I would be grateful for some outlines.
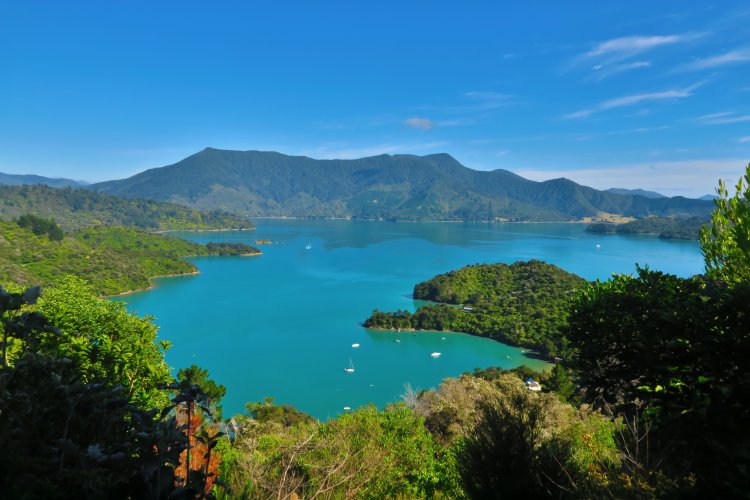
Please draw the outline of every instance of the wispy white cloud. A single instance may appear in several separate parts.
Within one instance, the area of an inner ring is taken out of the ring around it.
[[[409,154],[437,152],[448,143],[443,142],[430,142],[426,143],[388,144],[382,144],[373,146],[355,147],[332,147],[322,146],[314,149],[301,151],[298,154],[320,159],[354,159],[381,155],[384,154]]]
[[[723,54],[707,58],[699,59],[683,65],[678,68],[678,70],[687,71],[695,71],[707,69],[712,69],[721,66],[733,64],[746,63],[750,62],[750,49],[746,48],[731,51]]]
[[[425,130],[429,130],[435,127],[435,122],[427,118],[415,117],[411,117],[404,121],[404,124],[408,126],[413,128],[417,128]]]
[[[661,46],[669,45],[688,41],[696,38],[697,34],[682,34],[684,35],[650,36],[627,36],[608,40],[597,44],[589,51],[580,56],[579,59],[605,58],[612,60],[619,60],[628,58]]]
[[[747,136],[739,138],[738,142],[741,143],[746,143],[750,142],[750,136]]]
[[[511,152],[508,150],[499,150],[501,151],[497,151],[495,155],[497,157],[502,157],[507,155]]]
[[[696,118],[697,121],[706,124],[714,125],[725,124],[738,123],[750,121],[750,115],[743,115],[739,114],[735,111],[727,111],[704,115]]]
[[[651,102],[665,100],[674,100],[688,97],[693,95],[692,91],[697,86],[693,86],[685,89],[671,89],[666,91],[629,95],[605,101],[591,108],[578,111],[564,115],[563,119],[577,119],[586,118],[596,113],[616,108],[635,105],[647,102]]]
[[[578,183],[598,189],[607,189],[613,187],[631,189],[644,189],[653,190],[669,196],[698,197],[712,192],[720,179],[725,179],[731,186],[743,173],[747,159],[709,159],[678,161],[663,161],[628,164],[610,167],[557,170],[529,169],[515,170],[519,175],[533,180],[542,181],[554,178],[565,177]]]
[[[596,64],[591,69],[595,72],[591,75],[594,80],[599,81],[624,72],[636,69],[646,68],[652,65],[650,61],[635,61],[629,63],[610,65]]]
[[[588,78],[595,81],[599,81],[629,71],[650,67],[652,62],[645,60],[632,61],[632,59],[643,54],[663,47],[687,43],[703,36],[705,33],[686,33],[682,34],[660,35],[645,36],[641,35],[632,35],[607,40],[597,43],[589,50],[575,57],[571,63],[572,67],[585,68],[589,69],[591,73]]]

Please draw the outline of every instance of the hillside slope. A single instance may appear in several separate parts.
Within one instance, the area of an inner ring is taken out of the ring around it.
[[[27,286],[36,285],[46,286],[54,283],[64,274],[73,274],[87,280],[98,293],[108,295],[148,288],[154,276],[188,274],[197,272],[195,265],[181,258],[187,256],[210,255],[260,255],[259,249],[243,245],[211,244],[203,245],[174,237],[145,232],[134,228],[118,227],[85,229],[66,235],[58,241],[34,233],[31,229],[20,227],[15,223],[0,221],[0,283],[11,282]]]
[[[0,219],[10,220],[26,214],[30,214],[46,218],[53,218],[63,229],[72,230],[90,227],[113,226],[127,226],[150,230],[237,229],[249,229],[254,226],[247,218],[218,211],[204,212],[179,205],[138,199],[127,199],[86,190],[69,188],[59,189],[41,185],[25,185],[23,186],[0,186]]]
[[[200,209],[219,209],[250,216],[341,217],[417,220],[478,220],[559,221],[593,217],[606,213],[642,217],[650,215],[707,215],[712,209],[712,203],[676,197],[655,200],[640,196],[612,194],[579,185],[567,179],[556,179],[543,182],[530,181],[506,170],[480,171],[469,169],[447,154],[421,155],[384,155],[354,160],[320,160],[271,152],[221,150],[208,148],[173,165],[151,169],[126,179],[89,185],[87,189],[132,198],[136,197],[177,203]]]

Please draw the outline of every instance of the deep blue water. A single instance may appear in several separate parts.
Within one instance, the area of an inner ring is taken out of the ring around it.
[[[242,242],[254,245],[256,239],[270,239],[274,244],[261,246],[261,257],[204,257],[192,259],[200,270],[200,275],[158,279],[155,289],[115,299],[128,302],[128,309],[157,317],[161,337],[174,343],[166,358],[175,369],[197,363],[229,390],[224,402],[224,415],[242,412],[246,403],[270,396],[278,403],[291,404],[322,419],[341,413],[346,405],[353,408],[371,402],[381,406],[400,397],[407,382],[415,389],[435,388],[442,379],[479,367],[500,366],[508,368],[523,364],[542,369],[543,362],[525,357],[520,349],[464,334],[371,332],[359,325],[373,310],[415,309],[411,293],[416,283],[467,264],[542,259],[591,280],[609,278],[612,273],[634,273],[636,263],[685,277],[701,272],[703,263],[697,242],[664,241],[654,237],[587,234],[581,224],[442,223],[404,223],[365,221],[329,221],[259,220],[255,231],[232,232],[174,233],[197,242]],[[356,372],[343,372],[351,360]],[[442,352],[439,358],[430,357],[431,352]]]

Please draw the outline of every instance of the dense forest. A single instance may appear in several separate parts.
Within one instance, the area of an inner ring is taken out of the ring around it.
[[[93,228],[75,231],[65,235],[53,221],[32,216],[24,216],[17,222],[0,222],[0,280],[26,285],[52,285],[63,275],[72,274],[83,278],[91,283],[99,294],[111,295],[150,287],[152,277],[197,272],[197,268],[182,257],[208,255],[255,255],[261,252],[256,248],[241,244],[211,243],[203,245],[173,237],[125,227]],[[38,221],[31,224],[25,221]]]
[[[201,211],[170,203],[158,202],[139,199],[127,199],[82,189],[64,188],[54,188],[43,185],[0,186],[0,220],[11,220],[27,214],[52,219],[65,230],[71,230],[92,227],[125,226],[149,230],[250,229],[254,226],[247,218],[220,211]]]
[[[363,323],[366,328],[453,331],[485,336],[508,343],[534,348],[551,357],[566,354],[568,342],[561,330],[567,324],[567,311],[572,295],[586,283],[582,278],[552,265],[536,260],[511,264],[486,264],[469,266],[433,278],[415,286],[413,298],[441,303],[421,307],[413,314],[408,311],[389,313],[376,311]]]
[[[659,235],[659,238],[668,239],[699,240],[700,228],[711,221],[706,217],[694,217],[686,218],[653,216],[648,218],[639,219],[622,224],[602,223],[595,223],[587,226],[586,231],[591,233],[622,234],[650,234]]]
[[[679,498],[745,498],[750,490],[750,439],[745,431],[750,425],[750,368],[750,181],[750,165],[734,196],[721,183],[711,224],[700,231],[706,274],[685,279],[645,268],[598,283],[579,283],[568,301],[566,326],[559,329],[569,342],[569,356],[548,374],[488,369],[444,381],[436,390],[417,392],[406,386],[400,400],[381,410],[367,405],[322,423],[290,407],[273,405],[273,399],[248,404],[246,413],[222,421],[220,399],[230,389],[217,385],[200,366],[183,367],[173,379],[163,357],[170,344],[158,338],[153,320],[128,313],[123,304],[102,300],[86,281],[67,274],[43,289],[7,283],[0,287],[0,444],[0,489],[9,498]],[[475,293],[484,286],[505,288],[506,280],[474,268],[454,291],[446,277],[433,283],[435,296],[478,305],[492,302],[501,292]],[[543,391],[528,391],[523,378],[535,376],[543,383]],[[48,232],[41,236],[15,224],[16,229],[49,241]]]
[[[540,182],[532,181],[506,170],[478,171],[466,167],[448,154],[417,155],[385,155],[349,160],[322,160],[262,151],[233,151],[207,148],[175,164],[142,172],[126,179],[93,184],[85,188],[120,196],[174,202],[201,209],[219,209],[249,216],[275,216],[404,220],[521,221],[566,221],[599,216],[603,213],[640,217],[651,215],[707,216],[713,207],[710,202],[679,197],[656,199],[598,191],[563,178]]]

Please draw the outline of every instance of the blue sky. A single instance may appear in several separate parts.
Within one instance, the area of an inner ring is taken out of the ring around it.
[[[431,1],[251,2],[131,1],[49,2],[0,0],[0,173],[28,173],[96,181],[126,177],[145,169],[173,163],[207,146],[241,150],[258,149],[323,158],[352,158],[380,154],[448,152],[468,167],[483,170],[503,168],[537,180],[564,176],[597,188],[617,187],[654,189],[669,195],[699,196],[713,191],[719,177],[735,182],[750,159],[750,8],[746,2],[635,1],[621,2],[445,2]]]

